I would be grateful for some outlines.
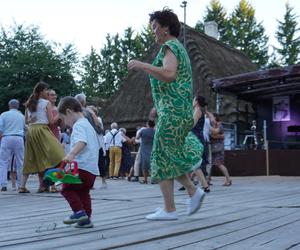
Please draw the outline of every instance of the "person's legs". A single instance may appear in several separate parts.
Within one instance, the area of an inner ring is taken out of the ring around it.
[[[16,176],[17,176],[15,171],[10,171],[10,177],[12,184],[12,189],[15,190],[16,190],[16,178],[17,180]]]
[[[153,213],[146,216],[147,221],[148,220],[176,220],[178,219],[175,206],[174,197],[174,181],[175,180],[172,179],[168,180],[164,180],[160,182],[159,181],[161,191],[164,199],[164,209],[159,208]]]
[[[21,180],[21,184],[19,189],[19,193],[26,193],[30,192],[26,189],[26,184],[29,177],[29,174],[25,174],[23,173]]]
[[[127,179],[129,181],[131,181],[131,177],[132,177],[134,173],[134,170],[133,165],[130,169]]]
[[[109,161],[110,159],[109,168],[109,177],[113,177],[114,173],[115,165],[115,156],[114,147],[111,147],[109,151]]]
[[[93,186],[95,181],[96,176],[86,171],[84,171],[80,170],[80,175],[79,173],[80,178],[84,184],[80,190],[78,190],[78,195],[80,199],[83,209],[89,217],[91,217],[92,211],[91,199],[90,194],[90,190]]]
[[[63,221],[65,224],[69,224],[78,223],[75,227],[82,228],[87,228],[94,227],[90,220],[92,212],[90,193],[89,193],[95,182],[96,176],[86,171],[79,169],[79,177],[83,183],[74,185],[70,184],[64,184],[61,193],[65,198],[69,204],[74,213]]]
[[[212,162],[212,155],[211,148],[211,144],[207,143],[208,144],[208,148],[207,155],[208,162],[206,166],[207,174],[206,178],[210,181],[211,179],[211,173],[213,165]]]
[[[72,224],[87,220],[89,218],[85,211],[79,195],[81,189],[83,188],[84,184],[63,184],[61,192],[62,196],[66,199],[73,212],[73,214],[64,219],[63,222],[65,224]]]
[[[180,184],[184,186],[187,191],[188,195],[191,197],[195,193],[196,189],[195,185],[193,183],[190,178],[186,173],[185,175],[183,175],[175,179],[180,183]]]
[[[12,153],[9,148],[6,147],[5,136],[2,140],[0,150],[0,184],[2,188],[6,188],[8,180],[7,179],[8,172],[8,168],[10,161]]]
[[[209,189],[209,186],[204,175],[204,173],[203,173],[201,168],[198,169],[194,171],[194,172],[196,176],[197,176],[200,181],[202,186],[204,189],[205,190]]]
[[[174,180],[172,179],[168,180],[164,180],[160,182],[159,183],[162,194],[164,199],[165,211],[167,212],[171,212],[176,211],[174,199]]]
[[[119,176],[120,167],[121,165],[122,153],[122,149],[118,147],[115,147],[115,163],[114,176],[117,177]]]
[[[138,151],[139,152],[137,152],[134,164],[134,176],[139,177],[140,166],[141,156],[140,147]]]
[[[143,170],[144,178],[144,182],[147,183],[148,183],[148,170],[146,169]]]
[[[106,161],[105,163],[106,159],[105,158],[103,149],[101,148],[99,151],[98,166],[100,174],[100,176],[103,188],[105,185],[106,187],[106,178],[107,174],[106,167]]]
[[[78,190],[79,190],[82,188],[83,184],[63,184],[61,192],[62,196],[66,199],[69,204],[71,208],[74,213],[81,211],[83,211],[83,206],[81,202],[80,197],[78,194]]]
[[[22,137],[16,137],[15,139],[16,141],[14,149],[14,162],[16,171],[17,181],[18,186],[22,185],[21,184],[22,173],[23,169],[24,157],[24,141]]]
[[[39,184],[38,194],[39,193],[41,193],[47,191],[47,186],[46,188],[43,182],[44,174],[45,173],[43,170],[42,172],[38,172]]]
[[[225,177],[225,184],[229,184],[230,183],[231,185],[231,181],[229,173],[227,168],[222,164],[218,165],[219,168]]]
[[[180,182],[186,189],[190,198],[188,203],[187,212],[188,215],[192,215],[193,214],[199,210],[202,204],[205,195],[204,191],[199,188],[196,188],[193,183],[187,175],[183,175],[179,177],[176,180]]]

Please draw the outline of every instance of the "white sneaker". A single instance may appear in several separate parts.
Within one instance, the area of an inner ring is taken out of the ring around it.
[[[178,219],[176,211],[171,212],[167,212],[162,209],[156,209],[156,212],[148,215],[145,218],[148,220],[156,220],[160,221],[169,220],[176,220]]]
[[[187,213],[188,215],[192,215],[193,214],[199,210],[201,206],[205,196],[205,192],[199,188],[197,188],[195,193],[194,194],[188,201]]]

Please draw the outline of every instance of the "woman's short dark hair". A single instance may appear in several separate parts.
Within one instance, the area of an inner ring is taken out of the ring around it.
[[[150,14],[150,20],[148,21],[153,22],[151,21],[155,20],[163,27],[168,27],[169,29],[170,35],[177,37],[179,36],[180,32],[180,24],[179,20],[177,16],[173,11],[168,8],[165,8],[161,11],[156,11]]]
[[[216,122],[220,122],[221,120],[221,115],[217,113],[213,113],[213,114],[215,118]]]
[[[77,101],[74,97],[68,96],[66,96],[61,99],[58,105],[58,112],[62,114],[66,115],[66,110],[69,109],[73,111],[74,112],[82,112],[82,107],[78,100]]]
[[[204,107],[208,105],[205,99],[205,97],[198,95],[196,98],[197,103],[202,107]]]
[[[148,120],[148,122],[147,123],[150,128],[154,128],[155,126],[155,122],[152,120]]]

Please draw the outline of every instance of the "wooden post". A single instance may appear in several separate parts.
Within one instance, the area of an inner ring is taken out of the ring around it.
[[[270,173],[269,168],[269,149],[267,137],[267,124],[265,119],[263,122],[263,129],[264,143],[264,147],[266,154],[266,174],[268,177]]]
[[[270,175],[269,164],[269,152],[268,141],[265,142],[266,147],[265,152],[266,150],[266,175],[269,176]]]

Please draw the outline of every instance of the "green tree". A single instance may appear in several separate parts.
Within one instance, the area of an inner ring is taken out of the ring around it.
[[[251,60],[254,63],[259,67],[262,68],[266,67],[269,58],[268,55],[268,38],[265,34],[265,30],[262,23],[257,23],[255,16],[255,9],[249,4],[247,0],[241,0],[231,15],[229,21],[228,40],[228,44],[232,47],[236,48],[244,52]]]
[[[269,58],[269,62],[268,63],[267,68],[276,68],[281,66],[278,60],[278,56],[276,52],[276,48],[273,46],[272,47],[272,52]]]
[[[205,22],[214,21],[218,24],[218,30],[220,34],[220,40],[226,43],[228,42],[228,34],[227,36],[228,28],[228,21],[226,17],[227,13],[225,9],[218,0],[210,0],[210,5],[206,8],[206,12],[203,18],[203,23],[202,21],[198,21],[195,27],[195,29],[199,31],[204,33],[204,24]]]
[[[50,87],[56,89],[59,95],[64,95],[72,93],[77,88],[72,73],[73,68],[76,63],[76,53],[73,45],[68,45],[63,48],[60,46],[45,40],[39,31],[39,27],[31,26],[27,27],[16,24],[6,30],[2,27],[0,35],[0,86],[1,90],[0,95],[0,111],[7,110],[7,101],[12,98],[16,98],[23,102],[28,98],[34,86],[39,80],[43,80],[50,84]]]
[[[100,51],[99,56],[95,51],[91,51],[90,55],[86,56],[82,62],[83,70],[80,75],[82,76],[81,85],[84,92],[88,91],[87,95],[91,95],[106,98],[115,93],[119,88],[122,81],[128,74],[127,65],[130,59],[143,57],[153,44],[154,42],[154,36],[149,27],[144,28],[140,34],[133,31],[130,27],[124,30],[124,34],[122,37],[118,34],[111,36],[109,33],[106,37],[106,42],[104,46]],[[89,91],[93,89],[95,91]]]
[[[80,83],[81,89],[86,95],[89,98],[99,94],[101,91],[99,78],[100,74],[100,58],[95,49],[92,46],[90,54],[84,57],[81,63],[82,67],[82,72],[79,73],[81,77]]]
[[[139,39],[142,45],[141,51],[140,53],[140,57],[146,55],[149,50],[155,43],[155,37],[150,25],[150,24],[148,25],[143,27],[142,31],[141,31],[140,35],[137,36],[137,39]]]
[[[283,21],[278,21],[279,24],[276,33],[276,37],[280,46],[280,47],[275,49],[278,55],[278,59],[281,66],[291,65],[299,62],[300,48],[300,36],[296,37],[299,30],[297,20],[298,16],[292,13],[294,9],[286,2],[286,10]]]
[[[116,36],[112,37],[108,34],[106,38],[106,42],[107,42],[101,50],[100,53],[100,83],[102,91],[100,95],[104,97],[108,97],[114,93],[118,88],[118,81],[116,73],[119,61],[121,57],[119,54],[121,52],[117,49],[116,49],[119,45],[119,35],[117,34]]]

